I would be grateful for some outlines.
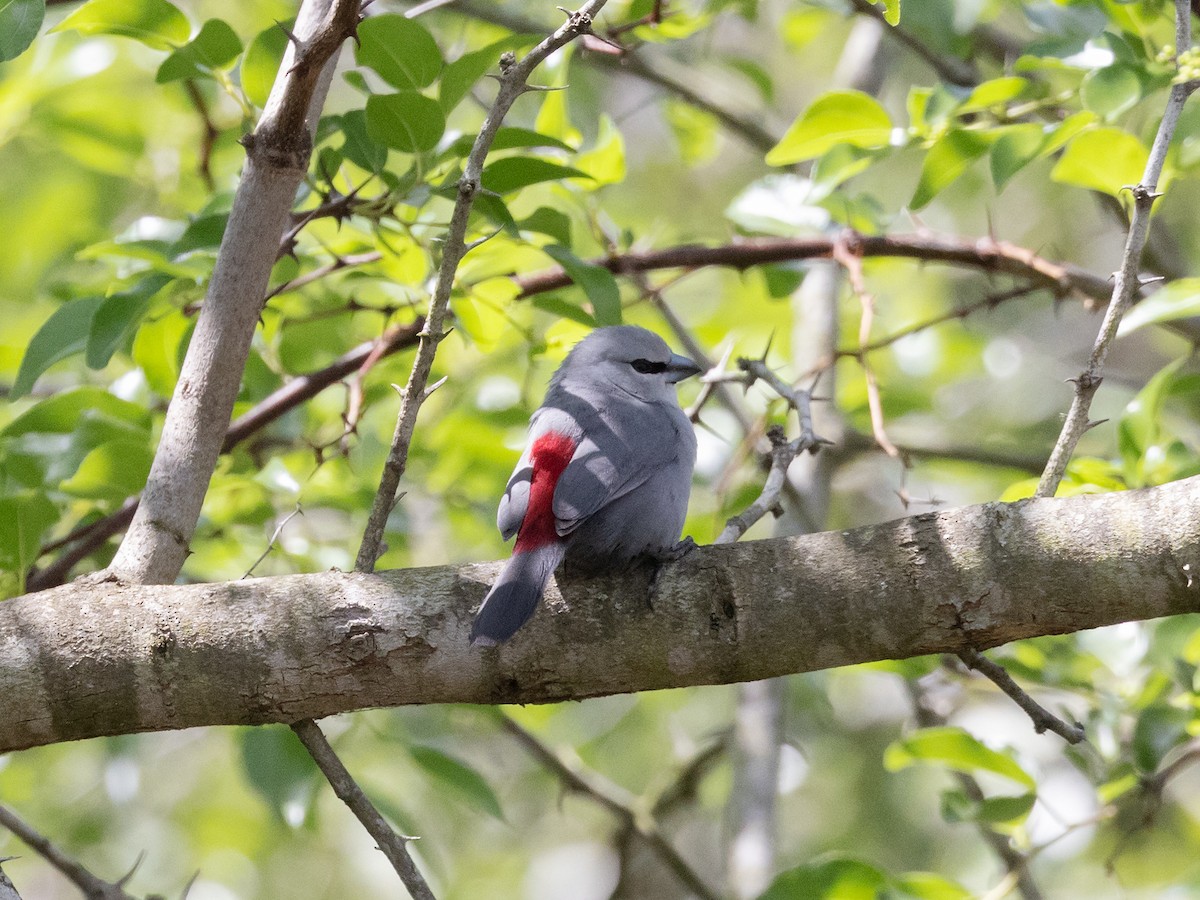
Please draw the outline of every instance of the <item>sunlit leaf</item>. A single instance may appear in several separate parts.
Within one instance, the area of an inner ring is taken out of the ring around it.
[[[106,298],[97,296],[73,301],[60,306],[43,325],[30,341],[24,355],[10,395],[11,399],[22,397],[31,390],[36,380],[53,364],[76,353],[82,352],[85,348],[94,314]]]
[[[40,491],[33,490],[0,497],[0,569],[18,573],[22,585],[25,571],[32,565],[37,556],[43,536],[59,518],[58,508]]]
[[[500,159],[487,165],[482,174],[482,184],[484,188],[499,194],[506,194],[537,183],[572,178],[591,178],[587,173],[575,168],[554,163],[538,157],[525,157],[515,156]]]
[[[1045,133],[1040,125],[1026,123],[1006,127],[999,134],[991,148],[991,170],[993,181],[998,191],[1002,189],[1014,175],[1040,155],[1047,139]]]
[[[240,67],[240,75],[242,88],[250,102],[261,108],[265,106],[288,45],[288,38],[284,28],[289,29],[295,24],[293,20],[270,26],[255,37],[247,48]]]
[[[578,258],[565,247],[557,245],[550,245],[542,249],[560,264],[573,281],[584,291],[592,305],[597,323],[601,325],[617,325],[622,321],[619,289],[614,275],[605,268],[588,263]]]
[[[119,440],[100,445],[87,454],[74,474],[59,485],[59,490],[76,497],[117,502],[141,492],[145,485],[154,453],[145,441]]]
[[[157,293],[172,280],[168,275],[154,274],[145,278],[131,289],[110,295],[99,307],[92,318],[86,345],[85,361],[88,366],[94,369],[102,368],[107,365],[113,354],[130,340]]]
[[[885,752],[884,765],[891,772],[919,762],[931,762],[940,763],[958,771],[973,773],[984,771],[1003,776],[1031,790],[1036,786],[1032,778],[1010,756],[988,748],[962,729],[951,727],[924,728],[890,745]]]
[[[391,86],[401,90],[418,89],[430,85],[437,77],[442,67],[442,57],[433,36],[419,23],[402,15],[386,13],[367,17],[358,27],[355,55],[358,64],[370,67]]]
[[[880,890],[884,888],[887,879],[881,871],[859,860],[840,858],[824,862],[802,865],[779,874],[758,900],[877,900]]]
[[[366,121],[367,133],[372,140],[403,152],[416,153],[432,150],[437,144],[445,129],[445,121],[442,109],[436,101],[412,91],[403,91],[398,93],[371,96],[366,103]]]
[[[158,50],[171,49],[187,42],[191,29],[186,16],[167,0],[89,0],[54,27],[52,31],[77,31],[85,35],[110,34],[132,38]]]
[[[788,165],[818,157],[840,143],[865,148],[877,148],[887,146],[891,138],[892,124],[886,111],[879,102],[865,93],[854,91],[843,91],[826,94],[816,100],[791,126],[780,141],[766,156],[766,164],[776,166]]]
[[[1142,92],[1141,81],[1133,68],[1125,65],[1114,65],[1089,72],[1082,83],[1080,96],[1085,107],[1106,120],[1111,120],[1133,107],[1140,100]]]
[[[958,109],[959,114],[989,109],[994,106],[1001,106],[1023,95],[1028,87],[1029,82],[1023,78],[1015,76],[1005,76],[983,82],[973,89],[971,93]]]
[[[192,41],[172,53],[163,62],[156,73],[156,81],[160,83],[189,78],[202,77],[210,72],[230,67],[243,50],[241,41],[230,25],[219,19],[212,19],[205,22],[200,31]]]
[[[920,180],[910,204],[913,209],[921,209],[931,201],[937,194],[960,176],[971,163],[987,152],[991,142],[990,136],[976,132],[963,130],[955,130],[947,133],[930,148],[923,165]]]
[[[1118,336],[1125,336],[1149,324],[1160,324],[1200,315],[1200,278],[1183,278],[1168,283],[1145,299],[1139,302],[1125,314],[1118,328]]]
[[[1141,180],[1149,153],[1137,137],[1121,129],[1110,127],[1102,127],[1080,133],[1072,140],[1050,176],[1057,181],[1095,190],[1118,197],[1124,188],[1135,185]]]
[[[0,63],[14,59],[26,50],[34,39],[41,27],[45,12],[45,0],[0,0]]]

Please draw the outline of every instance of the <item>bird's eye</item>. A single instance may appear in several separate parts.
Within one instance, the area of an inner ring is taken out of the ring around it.
[[[636,372],[643,374],[656,374],[664,372],[667,367],[666,363],[653,362],[645,359],[632,360],[631,365]]]

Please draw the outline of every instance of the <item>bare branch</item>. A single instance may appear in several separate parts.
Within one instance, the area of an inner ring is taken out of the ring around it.
[[[406,839],[398,834],[387,822],[370,801],[333,750],[318,725],[312,719],[292,723],[291,728],[317,764],[338,796],[356,816],[390,862],[414,900],[435,900],[434,895],[407,850]]]
[[[567,761],[505,713],[498,711],[497,715],[501,725],[536,759],[563,782],[569,789],[587,796],[616,816],[624,826],[637,834],[691,892],[705,900],[716,900],[720,897],[679,854],[661,832],[652,816],[638,812],[635,808],[637,801],[616,785],[608,782],[577,759]]]
[[[1003,667],[972,648],[957,652],[958,657],[970,668],[979,672],[992,681],[1027,713],[1035,725],[1035,730],[1040,734],[1048,730],[1060,736],[1069,743],[1074,744],[1083,741],[1086,737],[1083,725],[1077,722],[1068,723],[1051,713],[1039,704],[1017,684]]]
[[[1074,381],[1075,394],[1059,437],[1047,463],[1036,492],[1037,497],[1053,497],[1065,474],[1068,463],[1079,441],[1090,427],[1089,413],[1092,399],[1102,380],[1105,362],[1122,317],[1133,302],[1139,289],[1138,271],[1149,232],[1152,205],[1158,196],[1157,187],[1173,134],[1186,101],[1199,84],[1191,82],[1173,84],[1140,182],[1130,188],[1133,199],[1133,213],[1120,266],[1116,273],[1109,303],[1086,368]],[[1176,0],[1176,47],[1179,55],[1191,46],[1191,13],[1189,0]]]
[[[48,839],[5,806],[0,806],[0,826],[5,827],[70,881],[90,900],[135,900],[119,883],[111,883],[101,879],[57,847]]]
[[[442,247],[442,259],[413,366],[404,392],[390,449],[357,556],[355,565],[356,571],[371,572],[382,551],[385,526],[396,500],[397,489],[406,469],[408,454],[419,411],[427,395],[425,391],[438,345],[443,338],[450,296],[459,263],[467,251],[466,235],[471,208],[480,189],[484,162],[495,136],[512,104],[527,90],[527,81],[533,70],[552,53],[582,34],[590,32],[593,19],[607,0],[589,0],[578,11],[569,14],[566,22],[519,61],[501,60],[500,88],[466,160],[449,226]]]

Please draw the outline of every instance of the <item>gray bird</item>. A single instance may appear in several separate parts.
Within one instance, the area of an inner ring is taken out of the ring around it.
[[[615,326],[595,329],[570,352],[552,378],[542,406],[531,417],[527,447],[518,462],[499,505],[497,525],[506,540],[517,534],[513,555],[484,600],[471,629],[473,646],[493,646],[509,639],[532,616],[550,575],[565,561],[569,570],[592,575],[621,568],[642,557],[665,559],[691,543],[678,541],[685,519],[697,444],[691,423],[678,404],[674,384],[702,370],[693,360],[673,353],[660,337],[638,326]]]

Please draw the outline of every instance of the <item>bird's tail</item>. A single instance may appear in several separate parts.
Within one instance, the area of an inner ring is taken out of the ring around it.
[[[506,641],[527,622],[534,612],[550,576],[562,561],[565,551],[565,541],[553,541],[537,548],[515,552],[488,593],[474,620],[470,634],[472,646],[494,646]]]

